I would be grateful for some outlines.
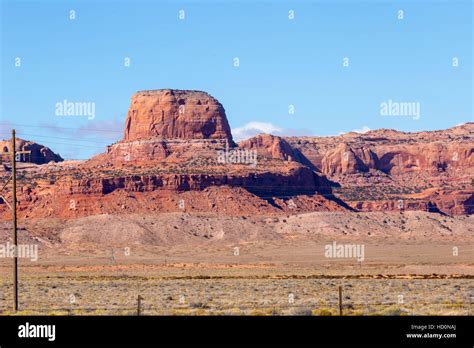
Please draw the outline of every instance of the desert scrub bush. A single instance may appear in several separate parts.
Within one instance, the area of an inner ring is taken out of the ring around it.
[[[358,309],[353,309],[355,310],[351,310],[349,311],[343,312],[344,315],[357,316],[361,316],[365,315],[365,314],[364,310]]]
[[[313,312],[311,308],[307,307],[293,307],[295,308],[290,308],[289,313],[289,315],[298,316],[309,316],[313,315]]]
[[[191,302],[190,305],[191,308],[206,309],[210,307],[207,305],[208,304],[200,301],[196,301],[198,302]]]
[[[197,316],[201,316],[208,315],[208,314],[204,308],[200,308],[196,310],[192,313]]]
[[[171,315],[176,316],[186,315],[190,315],[191,313],[189,309],[173,309],[171,313]]]
[[[400,316],[407,315],[407,311],[398,307],[399,306],[390,306],[385,308],[384,308],[379,311],[375,313],[376,315],[393,316]]]
[[[248,313],[249,315],[258,316],[276,316],[281,315],[281,314],[277,308],[256,308],[254,309],[253,309]]]
[[[267,316],[270,314],[266,311],[257,309],[253,309],[249,314],[249,315],[254,316]]]
[[[39,313],[38,311],[28,310],[22,310],[18,311],[4,311],[0,314],[2,315],[13,316],[25,316],[38,315]]]
[[[49,178],[49,184],[51,185],[55,184],[56,180],[57,179],[55,175],[50,175]]]
[[[242,315],[244,314],[242,310],[240,308],[236,307],[235,307],[233,308],[232,308],[225,312],[225,315]]]
[[[319,316],[332,316],[336,314],[336,311],[332,309],[325,308],[321,308],[319,309],[315,309],[312,311],[312,315]]]
[[[112,311],[111,311],[104,309],[95,309],[90,311],[89,310],[86,314],[85,312],[84,315],[89,315],[102,316],[116,314]]]
[[[65,316],[72,315],[69,311],[59,310],[57,311],[51,311],[46,314],[49,316]]]

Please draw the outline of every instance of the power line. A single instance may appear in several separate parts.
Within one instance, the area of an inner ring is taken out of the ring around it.
[[[8,126],[6,127],[13,126],[25,127],[34,128],[40,128],[59,129],[76,130],[85,131],[89,131],[94,132],[92,131],[102,132],[106,132],[119,133],[123,134],[123,131],[111,130],[84,128],[61,127],[57,126],[37,126],[20,124],[12,123],[0,123],[0,126]]]
[[[98,141],[86,139],[75,139],[59,137],[49,136],[37,134],[21,133],[19,133],[23,136],[32,136],[46,138],[56,139],[67,140],[71,140],[85,142],[99,143],[100,144],[104,142],[105,141]]]
[[[75,131],[105,132],[118,133],[122,134],[125,132],[121,130],[112,130],[92,128],[75,128],[71,127],[49,126],[45,125],[41,126],[29,125],[13,123],[0,123],[0,126],[4,126],[8,127],[13,126],[33,128],[45,128],[54,129],[77,130]],[[185,123],[197,123],[205,125],[210,121],[215,121],[214,119],[204,120],[205,121],[199,120],[181,120],[178,115],[178,119],[174,120],[174,119],[167,121],[159,121],[154,124],[161,125],[179,125]]]
[[[47,141],[48,145],[49,143],[53,144],[66,145],[73,147],[83,147],[99,149],[103,149],[109,145],[97,146],[87,145],[83,144],[67,143],[61,142]],[[81,141],[80,139],[79,141]]]

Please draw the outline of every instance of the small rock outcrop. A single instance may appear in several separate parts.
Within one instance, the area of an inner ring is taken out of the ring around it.
[[[45,146],[32,141],[24,140],[17,137],[15,145],[17,151],[31,151],[31,154],[22,154],[18,155],[18,162],[28,162],[38,164],[43,164],[47,163],[51,161],[56,162],[60,162],[64,160],[60,155],[55,153],[49,148]],[[3,154],[12,153],[11,140],[0,141],[0,150]]]

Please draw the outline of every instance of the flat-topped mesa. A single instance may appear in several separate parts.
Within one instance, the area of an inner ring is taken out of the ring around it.
[[[124,141],[144,140],[153,138],[164,139],[181,139],[185,140],[198,139],[215,139],[226,140],[233,144],[230,127],[227,120],[223,106],[214,98],[205,92],[200,91],[184,90],[163,89],[157,90],[139,91],[132,96],[131,103],[126,119]]]

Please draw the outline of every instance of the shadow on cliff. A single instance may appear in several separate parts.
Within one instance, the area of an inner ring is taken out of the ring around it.
[[[312,170],[318,173],[321,173],[321,170],[314,165],[299,149],[292,147],[292,150],[295,155],[297,162],[298,162],[306,166]]]
[[[326,176],[320,175],[315,171],[311,171],[312,175],[311,179],[303,185],[296,185],[292,187],[274,187],[270,190],[264,186],[243,186],[246,190],[264,200],[274,207],[280,210],[284,209],[274,200],[279,199],[287,201],[291,199],[296,198],[299,196],[310,196],[317,195],[322,196],[329,201],[333,202],[345,209],[352,212],[358,211],[350,206],[341,199],[335,196],[332,191],[332,187],[340,187],[340,184],[329,180]]]

